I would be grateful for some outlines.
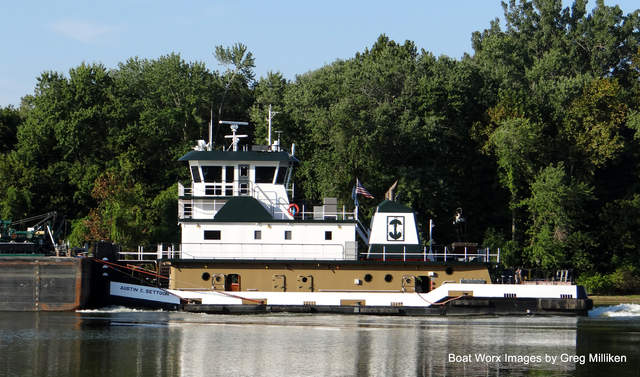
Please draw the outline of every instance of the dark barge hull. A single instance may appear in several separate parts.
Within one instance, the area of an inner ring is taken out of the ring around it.
[[[86,258],[56,257],[50,256],[0,256],[0,311],[69,311],[86,307],[90,299],[92,271],[92,263],[90,259]]]

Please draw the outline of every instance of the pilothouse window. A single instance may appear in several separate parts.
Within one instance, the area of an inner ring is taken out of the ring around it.
[[[222,167],[220,166],[202,166],[202,170],[204,179],[204,182],[212,183],[215,182],[219,183],[222,182]]]
[[[256,175],[255,182],[258,183],[272,183],[274,178],[275,168],[276,167],[256,167],[255,170],[255,177]]]
[[[248,178],[249,176],[249,166],[247,165],[239,165],[239,174],[241,178]]]
[[[286,173],[287,168],[283,167],[279,167],[276,180],[276,184],[283,184],[285,183]]]
[[[226,167],[225,168],[225,181],[229,183],[234,181],[234,167],[232,166],[228,166]]]
[[[199,171],[198,166],[192,166],[191,169],[193,181],[195,183],[200,183],[201,181],[200,175]]]

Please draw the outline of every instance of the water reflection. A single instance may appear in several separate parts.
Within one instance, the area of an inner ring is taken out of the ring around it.
[[[583,376],[599,373],[636,376],[639,366],[640,321],[630,320],[523,317],[514,318],[396,317],[312,315],[227,316],[186,313],[149,312],[85,312],[81,313],[0,313],[0,376],[66,376],[70,375],[115,376],[202,376],[206,375],[269,376],[295,375],[300,376],[435,376],[553,375]],[[597,352],[628,355],[628,363],[622,365],[548,361],[544,356],[583,355]],[[479,363],[475,358],[484,356],[500,360]]]

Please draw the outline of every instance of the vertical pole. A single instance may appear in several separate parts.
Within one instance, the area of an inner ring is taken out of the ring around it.
[[[431,255],[432,251],[432,247],[433,241],[432,234],[433,224],[433,220],[431,219],[429,219],[429,252]]]
[[[467,259],[467,248],[465,245],[464,252],[464,260],[466,263]]]
[[[271,147],[271,137],[272,111],[272,106],[270,103],[269,107],[268,118],[268,142],[269,150]]]
[[[212,127],[213,129],[213,109],[211,108],[210,118],[209,129],[209,140],[208,149],[210,152],[213,148],[212,140],[213,136],[212,134],[213,132]]]

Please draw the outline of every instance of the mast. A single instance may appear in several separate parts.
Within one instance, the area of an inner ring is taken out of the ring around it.
[[[267,122],[268,120],[268,143],[270,150],[272,146],[272,139],[271,135],[272,123],[273,116],[274,116],[279,113],[277,112],[272,111],[272,106],[270,103],[269,108]]]
[[[209,151],[213,150],[213,142],[212,138],[213,138],[212,132],[213,134],[213,108],[211,108],[210,118],[209,127],[209,142],[207,146],[207,150]]]

